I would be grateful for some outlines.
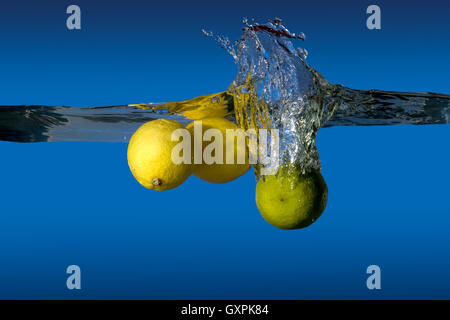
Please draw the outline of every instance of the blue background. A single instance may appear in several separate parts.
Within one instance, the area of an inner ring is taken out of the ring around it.
[[[450,237],[448,124],[427,126],[337,127],[320,130],[317,142],[329,191],[328,207],[322,217],[308,229],[283,232],[266,223],[258,213],[254,200],[255,177],[252,172],[226,185],[212,185],[193,177],[177,189],[159,193],[144,189],[133,178],[127,166],[125,143],[49,143],[21,144],[0,142],[0,298],[63,299],[94,298],[135,299],[213,299],[230,298],[275,299],[354,298],[358,299],[401,298],[450,298]],[[306,32],[307,39],[303,44],[309,52],[308,62],[330,81],[359,89],[381,89],[405,91],[429,91],[449,93],[450,4],[442,1],[374,1],[382,9],[382,30],[370,31],[365,25],[367,7],[372,1],[169,1],[31,1],[17,0],[0,3],[0,105],[33,104],[87,106],[182,100],[227,89],[237,71],[230,56],[215,43],[201,34],[201,27],[237,39],[241,34],[243,16],[262,22],[280,16],[292,32]],[[77,3],[82,9],[82,31],[69,31],[66,27],[66,7]],[[80,265],[82,272],[82,290],[67,290],[65,269],[70,264]],[[366,289],[366,267],[372,264],[381,266],[381,291]]]

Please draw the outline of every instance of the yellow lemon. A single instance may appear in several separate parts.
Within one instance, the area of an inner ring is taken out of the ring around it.
[[[201,163],[194,164],[194,169],[193,174],[203,180],[213,183],[224,183],[229,182],[239,177],[247,172],[250,168],[244,134],[243,130],[239,131],[237,125],[227,119],[221,118],[204,118],[206,119],[197,120],[191,123],[186,127],[191,133],[194,140],[203,141],[201,145],[201,155],[200,159]],[[227,129],[231,132],[238,136],[227,139]],[[230,154],[227,162],[227,151],[233,151],[233,158]],[[193,154],[197,153],[194,145]],[[210,154],[212,155],[211,159],[207,160]],[[213,148],[214,144],[218,148]],[[220,151],[222,151],[222,156],[220,156]],[[208,129],[216,129],[212,131]],[[201,125],[201,130],[195,128],[200,128]],[[218,135],[221,137],[219,140]]]
[[[316,171],[312,171],[306,174],[300,174],[298,169],[292,168],[283,168],[276,175],[266,176],[260,179],[256,187],[256,203],[259,210],[264,219],[271,224],[281,229],[297,229],[307,227],[319,218],[326,206],[328,194],[327,186],[320,172]]]
[[[182,124],[174,120],[158,119],[144,124],[134,133],[130,140],[127,153],[129,167],[136,180],[142,185],[147,188],[159,191],[171,189],[176,187],[183,183],[191,174],[193,168],[191,164],[182,163],[176,164],[172,158],[172,149],[180,142],[176,141],[172,141],[172,133],[178,129],[185,129]]]

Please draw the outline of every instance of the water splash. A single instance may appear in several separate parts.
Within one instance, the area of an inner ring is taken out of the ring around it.
[[[245,20],[246,27],[243,36],[233,49],[229,47],[231,41],[222,37],[215,37],[222,47],[226,47],[233,57],[238,67],[238,74],[228,90],[234,97],[234,108],[237,121],[243,129],[269,127],[279,129],[281,163],[298,166],[301,171],[320,170],[320,159],[315,143],[318,130],[322,127],[337,125],[358,125],[415,124],[448,123],[450,99],[448,95],[428,93],[404,93],[373,90],[364,91],[351,89],[338,85],[332,85],[318,72],[309,66],[306,61],[308,54],[307,50],[301,47],[295,48],[292,39],[305,40],[305,34],[293,34],[283,25],[279,18],[262,25],[249,23]],[[272,163],[267,166],[278,166]]]
[[[273,21],[262,25],[246,21],[243,37],[233,44],[228,38],[204,31],[205,35],[212,37],[232,56],[238,67],[238,73],[227,91],[178,102],[164,103],[143,103],[118,106],[85,108],[37,106],[0,106],[0,140],[22,142],[67,141],[128,141],[135,130],[143,123],[160,118],[174,118],[186,124],[192,120],[215,116],[226,117],[237,122],[243,127],[272,127],[280,130],[280,154],[284,162],[300,164],[303,171],[320,168],[320,161],[315,142],[317,132],[321,127],[408,124],[449,124],[450,95],[431,93],[416,93],[370,90],[357,90],[331,84],[306,63],[307,51],[303,48],[296,48],[293,43],[296,39],[305,40],[304,33],[295,34],[288,31],[279,18]]]
[[[281,162],[285,164],[294,164],[304,172],[312,169],[320,170],[320,159],[315,143],[317,133],[320,128],[332,114],[334,104],[325,102],[325,89],[330,86],[326,80],[306,63],[306,55],[304,49],[294,47],[292,39],[306,39],[304,34],[293,34],[282,25],[281,20],[277,19],[272,22],[262,25],[256,24],[247,26],[237,48],[237,57],[235,61],[238,67],[238,73],[228,91],[235,97],[235,108],[237,121],[244,129],[263,127],[265,120],[260,117],[268,115],[272,129],[278,129]],[[276,163],[271,163],[266,166],[276,166]],[[254,97],[249,100],[249,95]]]

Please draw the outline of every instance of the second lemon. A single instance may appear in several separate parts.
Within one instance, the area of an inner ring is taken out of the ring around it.
[[[250,167],[245,143],[239,143],[239,139],[235,138],[231,139],[227,139],[227,129],[232,130],[239,130],[238,126],[234,123],[224,118],[205,118],[207,119],[197,120],[192,122],[186,127],[190,132],[193,137],[199,133],[194,130],[196,123],[199,128],[201,123],[201,134],[203,139],[202,148],[202,155],[205,154],[205,149],[214,141],[206,141],[204,134],[208,129],[217,129],[216,133],[221,133],[222,139],[222,163],[217,163],[207,164],[203,156],[202,157],[202,164],[195,164],[193,174],[205,181],[213,183],[224,183],[229,182],[239,177],[247,172]],[[227,150],[234,150],[234,155],[232,161],[227,163]],[[245,155],[244,164],[242,161],[238,161],[238,155]],[[212,151],[213,155],[214,157],[214,151]]]

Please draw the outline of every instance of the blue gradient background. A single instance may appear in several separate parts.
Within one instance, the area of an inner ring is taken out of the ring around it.
[[[309,228],[297,231],[281,231],[267,224],[260,216],[254,202],[255,179],[252,171],[227,185],[211,185],[194,177],[175,190],[159,193],[143,189],[130,174],[126,159],[126,143],[51,143],[23,144],[0,142],[0,299],[96,299],[220,299],[225,298],[280,299],[353,298],[357,299],[450,298],[450,275],[449,142],[450,125],[429,126],[347,127],[326,128],[320,131],[318,141],[324,176],[329,186],[329,203],[324,215]],[[0,105],[31,104],[86,106],[181,100],[226,89],[234,77],[236,68],[227,53],[200,32],[203,27],[236,40],[241,34],[243,16],[263,22],[272,17],[282,17],[289,30],[306,33],[310,64],[332,82],[355,88],[449,93],[450,4],[435,0],[421,1],[197,1],[32,1],[17,0],[0,2]],[[365,25],[365,10],[369,4],[378,4],[382,11],[382,31],[369,31]],[[82,31],[66,30],[66,6],[77,3],[82,9]],[[366,267],[375,263],[382,268],[382,291],[369,291],[366,287]],[[65,268],[75,263],[82,268],[82,290],[67,290]]]

